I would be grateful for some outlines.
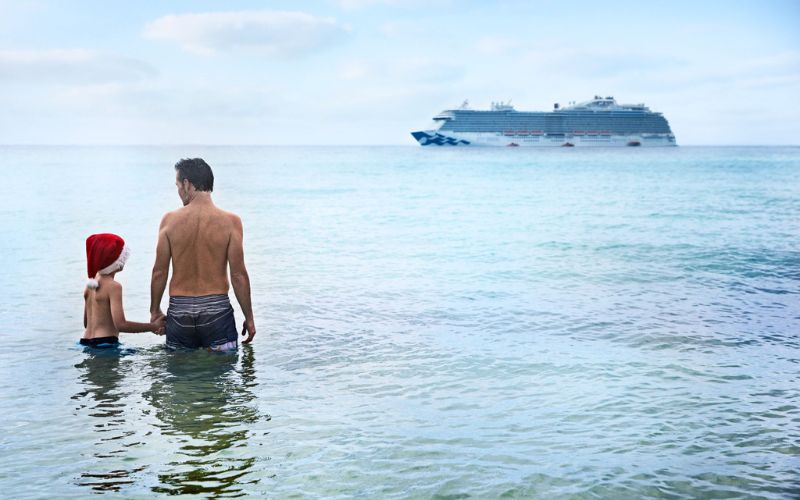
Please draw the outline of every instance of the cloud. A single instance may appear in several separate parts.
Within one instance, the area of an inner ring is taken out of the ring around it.
[[[140,81],[158,74],[155,68],[140,60],[118,55],[79,49],[53,49],[51,50],[0,50],[0,82],[79,84],[87,84]]]
[[[458,64],[442,61],[438,59],[422,58],[412,58],[395,59],[390,62],[384,61],[351,61],[340,66],[339,77],[344,80],[372,80],[377,83],[395,82],[401,82],[405,85],[427,83],[442,85],[448,85],[463,78],[466,69]]]
[[[576,77],[608,78],[626,75],[639,74],[656,70],[663,71],[675,69],[687,65],[685,61],[669,55],[651,53],[635,50],[601,49],[578,49],[572,48],[548,49],[537,48],[528,52],[523,58],[526,63],[538,66],[549,71]]]
[[[440,8],[445,5],[451,3],[451,0],[338,0],[337,2],[340,8],[347,10],[355,10],[384,5],[384,6],[397,7],[416,8],[424,6],[430,8]]]
[[[314,16],[303,12],[268,11],[249,11],[171,15],[159,18],[146,25],[143,35],[146,39],[175,41],[185,50],[202,55],[210,55],[238,50],[254,51],[270,56],[282,57],[302,54],[331,45],[344,39],[350,30],[348,26],[340,24],[335,18]]]
[[[399,20],[393,20],[383,23],[378,30],[385,36],[391,38],[413,35],[423,32],[422,23],[417,21]]]
[[[795,86],[800,82],[800,52],[793,51],[767,55],[753,58],[740,58],[720,59],[711,63],[705,59],[690,60],[680,66],[664,67],[645,67],[646,71],[641,71],[634,82],[638,87],[660,91],[674,91],[678,89],[687,89],[693,92],[703,91],[715,93],[722,91],[727,94],[748,89],[775,89],[780,87]]]
[[[380,60],[353,60],[339,66],[338,82],[331,82],[330,90],[338,99],[326,100],[314,110],[323,120],[330,119],[346,123],[355,131],[360,126],[363,140],[365,132],[376,138],[368,141],[396,143],[407,135],[406,128],[418,126],[426,122],[432,114],[449,102],[461,100],[453,97],[454,93],[461,94],[466,71],[465,66],[444,62],[437,58],[413,57],[404,58],[384,58]],[[388,138],[386,129],[394,130],[393,140]]]
[[[342,9],[357,9],[367,7],[378,4],[391,3],[387,0],[339,0],[338,3]]]
[[[402,0],[338,0],[338,3],[341,8],[353,10],[354,9],[360,9],[370,7],[376,5],[400,5],[402,2]]]
[[[512,51],[519,49],[523,45],[518,41],[509,37],[499,36],[485,36],[480,38],[476,44],[476,48],[479,53],[492,56],[499,55],[505,55]]]
[[[667,92],[682,88],[696,90],[700,87],[723,87],[728,91],[734,88],[776,88],[796,85],[800,74],[800,52],[788,51],[751,58],[736,56],[724,56],[711,60],[706,56],[684,54],[679,57],[669,52],[646,52],[638,48],[584,47],[546,44],[540,45],[525,44],[509,38],[488,36],[477,40],[474,47],[477,57],[484,56],[484,64],[494,64],[507,81],[524,81],[534,74],[539,80],[580,82],[609,89]]]
[[[339,76],[341,79],[348,80],[359,80],[368,77],[373,73],[373,69],[369,64],[362,61],[350,61],[340,67]]]
[[[156,83],[146,82],[144,83],[120,83],[74,86],[51,93],[51,101],[61,109],[80,114],[102,116],[117,115],[158,119],[168,117],[200,119],[210,117],[246,118],[275,112],[276,96],[282,95],[281,89],[270,88],[263,85],[245,87],[232,85],[215,85],[213,82],[189,86],[173,86]]]

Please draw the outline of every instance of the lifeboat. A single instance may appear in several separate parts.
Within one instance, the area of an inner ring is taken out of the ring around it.
[[[627,146],[632,147],[636,147],[641,146],[641,145],[640,141],[634,140],[627,142]]]
[[[519,144],[512,142],[508,144],[507,143],[507,147],[519,147]]]
[[[573,144],[569,142],[566,142],[562,144],[561,147],[574,147],[574,144]]]

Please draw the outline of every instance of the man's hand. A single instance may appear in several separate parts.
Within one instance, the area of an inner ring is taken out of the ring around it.
[[[160,335],[164,335],[165,333],[166,315],[159,309],[151,313],[151,317],[150,322],[159,326],[157,329],[153,330],[153,333]]]
[[[166,316],[162,315],[155,320],[151,322],[153,326],[152,332],[158,335],[165,335]]]
[[[250,321],[245,320],[243,324],[242,337],[246,334],[249,336],[241,342],[244,344],[249,344],[252,340],[256,334],[256,330],[254,320],[248,320]]]
[[[151,322],[155,322],[161,318],[165,318],[166,316],[162,311],[160,308],[156,310],[152,312],[151,311],[151,316],[150,320]]]

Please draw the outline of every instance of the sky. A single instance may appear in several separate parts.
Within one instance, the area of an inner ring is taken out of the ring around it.
[[[517,110],[550,110],[555,102],[584,101],[598,94],[626,103],[643,103],[666,116],[680,144],[800,144],[800,1],[593,1],[345,0],[293,1],[141,1],[0,0],[0,144],[355,144],[415,144],[408,132],[425,128],[440,110],[456,107],[467,98],[474,109],[487,109],[492,101],[511,100]]]

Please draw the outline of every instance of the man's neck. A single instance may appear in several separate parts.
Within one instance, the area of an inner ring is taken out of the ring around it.
[[[187,205],[191,204],[196,206],[205,205],[213,205],[210,192],[202,191],[195,191],[192,193],[190,193],[190,197],[188,202],[185,204]]]

